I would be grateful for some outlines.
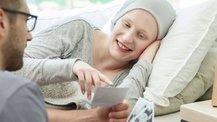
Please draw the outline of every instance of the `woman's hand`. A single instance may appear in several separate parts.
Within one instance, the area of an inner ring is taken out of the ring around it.
[[[84,95],[86,89],[87,93],[87,95],[89,99],[91,98],[92,86],[92,85],[95,86],[103,86],[107,84],[110,84],[111,86],[112,82],[108,79],[110,78],[108,78],[99,71],[96,69],[92,67],[88,64],[80,60],[79,60],[75,62],[73,69],[73,73],[76,74],[79,80],[79,85],[80,83],[81,90]],[[87,86],[85,90],[85,81]]]
[[[146,48],[140,56],[139,59],[145,59],[149,62],[152,63],[155,56],[160,46],[160,40],[156,40],[158,41],[155,41]]]
[[[131,110],[127,101],[125,101],[121,103],[108,108],[98,107],[97,110],[97,114],[100,119],[103,120],[111,122],[126,122],[129,115],[131,111]]]

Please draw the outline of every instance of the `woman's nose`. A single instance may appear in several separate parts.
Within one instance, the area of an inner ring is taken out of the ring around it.
[[[126,42],[132,42],[133,40],[133,36],[134,34],[132,30],[128,30],[124,32],[123,36],[123,40]]]

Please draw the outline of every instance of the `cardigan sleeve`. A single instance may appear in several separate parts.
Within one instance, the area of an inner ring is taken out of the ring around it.
[[[126,98],[128,101],[131,107],[133,108],[133,107],[136,103],[139,98],[139,97],[143,97],[143,93],[147,84],[147,82],[152,70],[152,64],[148,62],[144,59],[140,59],[131,69],[129,72],[129,73],[123,80],[123,82],[117,87],[128,87],[129,89]]]
[[[84,29],[85,29],[85,24],[83,21],[79,20],[73,20],[50,28],[37,34],[32,41],[29,42],[24,54],[24,65],[22,69],[16,72],[15,73],[28,78],[36,82],[41,85],[66,81],[73,81],[77,80],[77,75],[76,77],[72,70],[74,63],[78,60],[75,56],[75,58],[71,58],[71,56],[73,52],[73,50],[82,38]]]

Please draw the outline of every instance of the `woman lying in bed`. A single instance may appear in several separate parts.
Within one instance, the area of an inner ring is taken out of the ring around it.
[[[127,0],[116,14],[112,20],[112,34],[108,35],[104,33],[96,27],[82,19],[76,19],[63,21],[57,25],[40,32],[34,38],[31,42],[29,42],[24,55],[24,67],[17,74],[22,75],[31,79],[42,85],[41,88],[47,102],[54,105],[64,105],[76,102],[76,97],[72,94],[75,92],[76,86],[72,81],[78,81],[83,94],[86,90],[89,99],[91,96],[91,91],[92,87],[100,86],[104,86],[108,84],[112,84],[116,87],[130,87],[127,99],[132,108],[139,97],[142,97],[146,84],[152,68],[152,61],[161,43],[156,40],[161,40],[166,34],[168,30],[175,18],[175,11],[166,0]]]

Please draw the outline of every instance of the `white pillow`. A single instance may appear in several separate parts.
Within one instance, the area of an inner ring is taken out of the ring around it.
[[[150,100],[155,102],[155,104],[162,106],[169,106],[169,102],[168,97],[174,97],[184,89],[193,78],[197,72],[199,68],[201,63],[205,56],[208,50],[214,42],[214,41],[217,36],[217,21],[216,17],[217,11],[217,0],[209,0],[205,2],[191,7],[182,9],[177,15],[177,17],[174,23],[170,29],[166,37],[162,41],[161,46],[158,52],[154,61],[154,66],[151,74],[149,79],[147,87],[144,93],[144,97]]]
[[[54,25],[60,21],[64,20],[65,19],[69,19],[75,17],[81,17],[85,19],[87,21],[91,23],[100,28],[106,23],[113,14],[119,7],[122,3],[123,0],[117,0],[119,1],[114,1],[104,5],[102,5],[98,7],[93,7],[81,8],[73,9],[58,11],[43,11],[38,13],[38,20],[36,26],[36,27],[33,32],[33,34],[38,32],[43,29],[47,28]]]

